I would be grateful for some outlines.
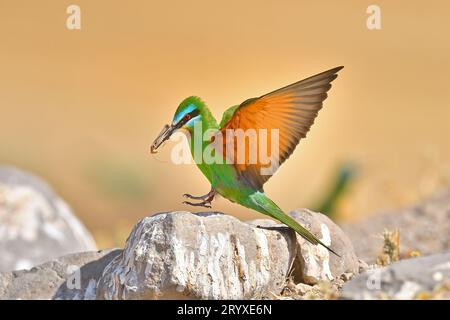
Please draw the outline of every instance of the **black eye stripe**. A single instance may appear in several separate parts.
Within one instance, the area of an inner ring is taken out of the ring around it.
[[[195,117],[199,115],[200,113],[201,112],[197,109],[195,109],[187,114],[180,120],[176,126],[178,127],[178,128],[182,126],[190,120]],[[189,115],[189,118],[185,116]]]
[[[200,113],[201,112],[197,109],[194,110],[187,114],[191,115],[190,116],[190,118],[193,118],[199,115]]]
[[[182,121],[185,122],[186,122],[195,117],[199,115],[200,114],[199,110],[195,109],[197,110],[194,110],[190,112],[184,116]]]

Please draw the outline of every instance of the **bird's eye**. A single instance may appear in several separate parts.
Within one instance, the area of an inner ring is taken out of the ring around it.
[[[188,114],[187,113],[184,117],[185,122],[186,121],[190,120],[191,116]]]

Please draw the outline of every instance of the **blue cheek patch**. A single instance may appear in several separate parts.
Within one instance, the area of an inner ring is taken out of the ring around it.
[[[189,113],[195,109],[196,109],[196,106],[194,104],[190,104],[182,111],[174,116],[173,122],[174,124],[179,122],[185,115]]]

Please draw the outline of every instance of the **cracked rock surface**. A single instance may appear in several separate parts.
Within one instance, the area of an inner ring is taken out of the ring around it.
[[[99,298],[110,299],[152,299],[161,298],[165,299],[188,298],[211,299],[241,299],[260,298],[271,292],[280,292],[295,257],[295,236],[290,229],[274,230],[256,228],[231,216],[214,213],[195,215],[188,212],[161,213],[141,220],[134,228],[127,242],[125,250],[108,265],[100,282],[97,293]]]
[[[97,291],[97,297],[104,299],[161,299],[184,298],[209,299],[249,299],[269,297],[274,294],[279,294],[284,287],[286,279],[291,273],[293,264],[299,267],[293,271],[298,280],[313,283],[338,277],[345,272],[358,272],[358,260],[354,254],[350,241],[333,222],[319,213],[309,211],[307,218],[298,212],[292,215],[301,222],[308,222],[309,226],[321,230],[317,235],[328,240],[331,247],[342,252],[344,261],[336,263],[327,250],[307,243],[298,237],[291,229],[267,219],[260,219],[245,223],[231,216],[216,213],[194,214],[187,212],[165,213],[145,218],[136,225],[127,242],[125,250],[110,263],[105,270]]]

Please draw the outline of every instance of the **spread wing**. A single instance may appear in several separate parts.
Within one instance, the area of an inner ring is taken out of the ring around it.
[[[232,107],[225,112],[220,131],[222,135],[223,146],[222,151],[225,159],[234,166],[239,179],[244,180],[246,184],[258,190],[262,190],[262,186],[271,176],[277,167],[269,167],[274,164],[280,165],[291,155],[301,138],[304,138],[312,125],[327,96],[327,92],[331,87],[331,83],[337,76],[337,72],[344,67],[337,67],[332,69],[292,84],[257,98],[248,99],[237,107]],[[243,139],[238,139],[237,131],[248,133]],[[278,140],[278,150],[271,150],[272,143]],[[260,140],[265,144],[267,149],[261,149]],[[260,153],[269,155],[273,158],[260,157]],[[266,131],[266,136],[260,133]],[[230,116],[230,111],[234,112]]]

